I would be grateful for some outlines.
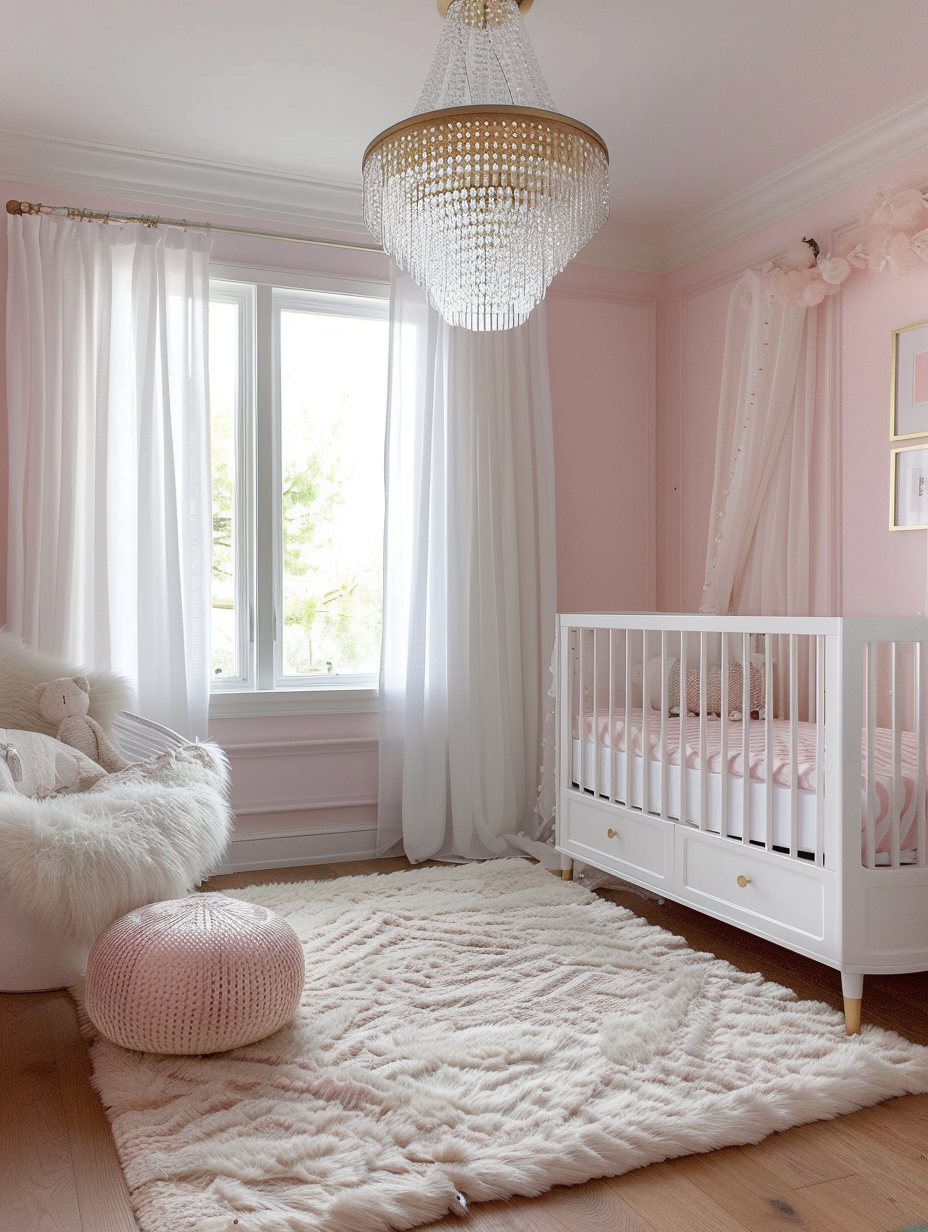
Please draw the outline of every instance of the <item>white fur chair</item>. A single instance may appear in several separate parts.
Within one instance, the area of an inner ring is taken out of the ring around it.
[[[224,756],[216,745],[192,745],[165,727],[128,712],[132,691],[124,680],[109,672],[88,672],[32,650],[10,634],[0,631],[0,728],[56,734],[38,712],[33,695],[34,686],[62,676],[86,675],[90,683],[90,713],[134,767],[105,777],[89,791],[34,800],[12,791],[0,792],[0,991],[39,991],[66,986],[83,973],[93,939],[111,921],[140,905],[186,895],[222,858],[232,820],[228,804],[228,773]]]

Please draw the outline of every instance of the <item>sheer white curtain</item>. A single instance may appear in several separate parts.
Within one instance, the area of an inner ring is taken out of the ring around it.
[[[713,494],[702,612],[724,614],[807,615],[811,605],[810,547],[813,500],[822,501],[826,494],[813,491],[813,449],[816,395],[817,307],[779,301],[774,294],[774,275],[750,270],[734,290],[730,304],[725,346]]]
[[[378,848],[385,853],[401,844],[414,862],[434,857],[484,858],[515,853],[506,836],[519,832],[535,838],[542,732],[555,623],[555,555],[553,441],[543,306],[519,329],[498,333],[476,333],[444,324],[409,277],[395,275],[392,294],[392,352],[388,440]]]
[[[131,225],[111,226],[47,216],[8,217],[7,367],[10,458],[8,628],[36,648],[94,668],[117,670],[136,684],[140,712],[189,736],[206,736],[209,678],[210,477],[207,348],[209,240],[201,234]]]

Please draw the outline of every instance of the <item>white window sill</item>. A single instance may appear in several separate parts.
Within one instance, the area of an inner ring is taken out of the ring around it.
[[[218,691],[211,694],[209,712],[211,718],[266,717],[328,713],[377,712],[379,708],[379,693],[377,688],[344,686],[339,688],[304,688],[269,690]]]

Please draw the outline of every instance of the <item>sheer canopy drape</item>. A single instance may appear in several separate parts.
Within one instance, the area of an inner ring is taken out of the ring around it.
[[[409,277],[395,275],[392,293],[392,346],[388,446],[378,846],[382,853],[402,846],[415,862],[431,857],[485,858],[514,852],[505,835],[521,831],[534,838],[543,727],[555,617],[555,549],[552,423],[543,307],[521,328],[501,333],[476,333],[444,324]]]
[[[768,273],[749,270],[733,292],[728,315],[706,570],[701,612],[723,614],[808,615],[812,610],[811,541],[816,509],[828,495],[815,485],[817,307],[783,301],[774,294],[774,277]]]
[[[209,240],[201,234],[131,225],[116,226],[45,216],[8,217],[7,365],[10,461],[8,628],[36,648],[94,668],[115,669],[136,684],[140,712],[187,735],[206,736],[209,678],[210,473],[207,350]]]

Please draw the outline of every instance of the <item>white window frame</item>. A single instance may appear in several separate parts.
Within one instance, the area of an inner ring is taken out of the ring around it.
[[[242,675],[211,680],[210,716],[264,716],[326,712],[377,711],[379,691],[375,675],[332,677],[288,677],[281,674],[281,644],[277,636],[278,606],[282,592],[280,507],[282,478],[280,439],[280,392],[275,358],[280,309],[316,303],[328,312],[387,318],[389,314],[389,284],[369,280],[299,274],[279,269],[210,262],[210,297],[239,303],[239,392],[235,430],[236,451],[241,463],[240,481],[236,486],[234,512],[238,529],[235,546],[236,604],[245,617],[238,620],[238,657]],[[258,493],[271,492],[274,499],[259,504]],[[270,414],[260,414],[262,406],[272,409]]]

